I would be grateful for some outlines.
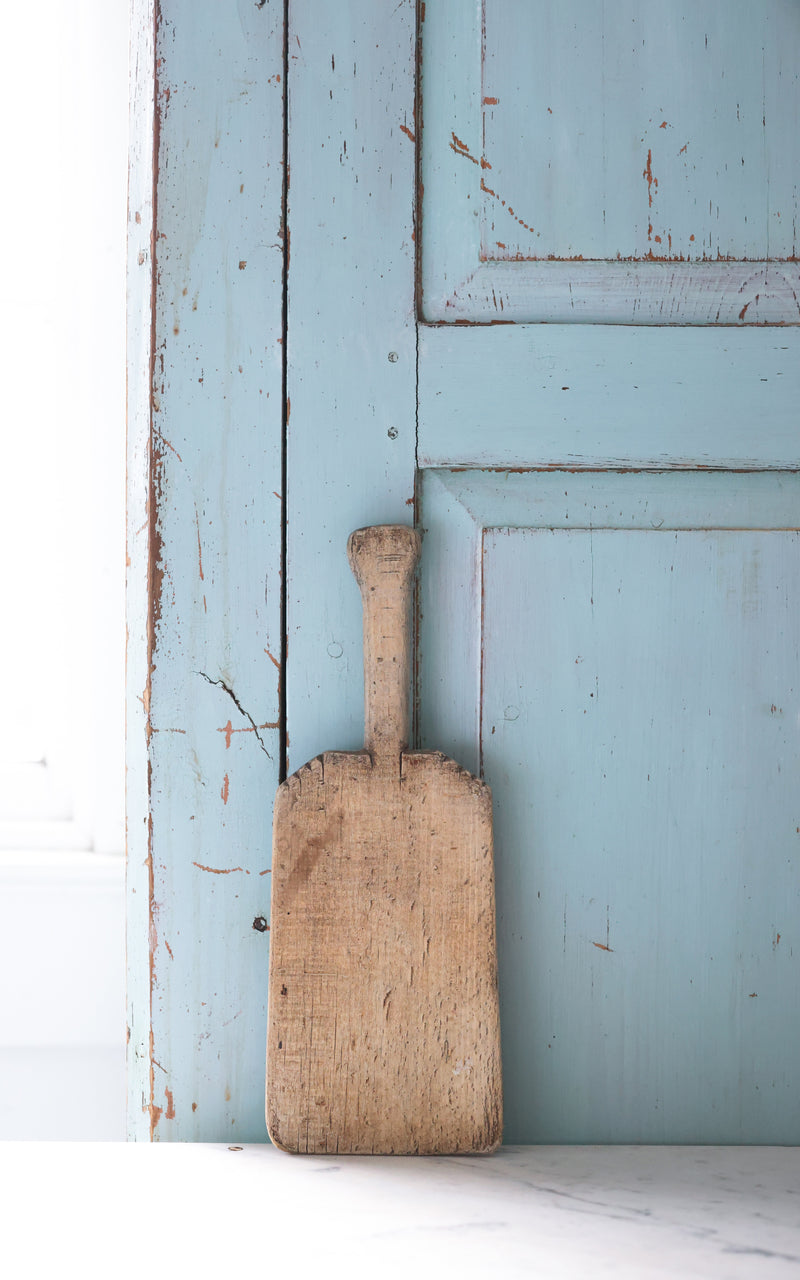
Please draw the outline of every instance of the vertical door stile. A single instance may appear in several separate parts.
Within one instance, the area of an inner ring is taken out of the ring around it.
[[[279,779],[281,536],[283,69],[283,2],[195,7],[184,0],[136,0],[132,18],[133,86],[130,202],[128,696],[128,1131],[133,1140],[263,1140],[262,1092],[269,929],[269,802]]]
[[[287,435],[287,771],[331,746],[359,748],[362,739],[361,630],[359,593],[346,568],[343,552],[351,530],[371,524],[413,523],[415,449],[416,347],[414,304],[415,238],[415,95],[416,25],[414,0],[404,0],[384,12],[368,0],[325,6],[306,0],[289,3],[288,86],[289,97]]]

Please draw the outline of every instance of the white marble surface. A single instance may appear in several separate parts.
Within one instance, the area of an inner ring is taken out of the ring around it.
[[[5,1143],[0,1145],[2,1273],[14,1279],[74,1273],[84,1277],[281,1276],[415,1277],[588,1278],[711,1277],[728,1280],[800,1277],[800,1148],[555,1147],[504,1148],[494,1156],[450,1158],[291,1157],[269,1146],[131,1145],[108,1143]]]

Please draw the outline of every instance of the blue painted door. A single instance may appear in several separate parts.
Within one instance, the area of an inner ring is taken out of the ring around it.
[[[417,732],[420,745],[442,748],[493,786],[507,1140],[518,1142],[797,1142],[796,1065],[800,1058],[800,883],[798,571],[798,140],[800,9],[788,0],[663,5],[437,0],[385,9],[352,2],[329,13],[297,0],[289,6],[289,188],[287,645],[288,768],[325,748],[358,746],[361,732],[359,604],[342,555],[350,527],[416,516],[424,535],[417,632]]]
[[[487,777],[494,797],[507,1141],[800,1141],[796,1062],[800,1061],[798,724],[798,484],[800,480],[797,221],[800,10],[795,0],[694,1],[488,0],[228,0],[199,14],[187,0],[135,0],[130,223],[128,865],[130,1133],[150,1140],[262,1140],[272,796],[280,776],[323,750],[362,744],[361,598],[344,560],[347,535],[361,524],[415,520],[424,532],[416,637],[416,737]]]

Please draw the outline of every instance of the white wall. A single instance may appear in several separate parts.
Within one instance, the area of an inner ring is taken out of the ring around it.
[[[0,640],[4,677],[0,705],[5,750],[28,733],[35,740],[45,733],[48,765],[70,796],[71,833],[45,823],[35,836],[6,824],[0,863],[0,1138],[124,1138],[124,909],[125,241],[127,173],[128,10],[126,0],[46,0],[7,9],[0,55],[0,104],[6,124],[0,230],[4,260],[0,308],[0,375],[5,394],[2,421],[4,464],[0,471],[0,597],[5,605]]]
[[[15,862],[0,865],[0,1139],[125,1139],[124,868],[119,856],[59,854],[40,856],[25,869]]]

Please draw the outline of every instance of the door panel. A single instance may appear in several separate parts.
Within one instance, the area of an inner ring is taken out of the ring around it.
[[[426,320],[613,322],[664,325],[797,323],[800,270],[797,263],[800,10],[789,0],[740,0],[723,6],[677,0],[655,7],[627,0],[608,9],[589,0],[559,3],[489,0],[467,6],[456,0],[435,0],[426,6],[423,28],[423,139],[424,231],[422,277],[423,313]]]
[[[710,474],[424,473],[421,518],[425,537],[421,594],[420,736],[481,767],[494,795],[507,1142],[797,1141],[800,1131],[790,1103],[800,1045],[800,997],[793,974],[798,914],[798,641],[795,624],[800,588],[797,476]]]
[[[800,1133],[790,1118],[800,1046],[800,1001],[791,958],[798,905],[798,641],[790,616],[797,611],[800,576],[797,533],[734,531],[487,530],[484,546],[483,759],[497,811],[498,907],[507,1089],[507,1138],[513,1141],[796,1141]]]
[[[422,225],[419,360],[418,459],[421,466],[797,467],[799,460],[796,405],[800,396],[800,272],[796,258],[800,8],[781,0],[726,7],[724,23],[718,6],[674,0],[657,11],[624,3],[609,15],[587,0],[530,4],[433,2],[425,5],[422,32]]]
[[[657,6],[622,0],[607,8],[590,0],[561,0],[557,8],[524,0],[484,0],[481,90],[482,154],[492,162],[481,191],[482,259],[501,261],[559,258],[661,260],[681,263],[723,259],[784,259],[794,255],[798,193],[791,159],[799,153],[789,124],[797,110],[798,18],[796,4],[754,0],[729,0],[724,6],[687,0]],[[509,213],[508,206],[527,213],[535,228]],[[505,193],[501,204],[490,186]]]

